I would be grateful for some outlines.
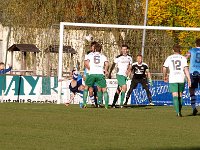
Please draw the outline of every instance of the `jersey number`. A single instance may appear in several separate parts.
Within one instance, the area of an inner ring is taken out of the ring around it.
[[[196,57],[195,61],[196,63],[200,63],[200,53],[196,53]]]
[[[100,62],[100,56],[94,56],[94,62],[95,64],[99,64]]]
[[[172,60],[174,70],[181,70],[181,61],[179,60]]]

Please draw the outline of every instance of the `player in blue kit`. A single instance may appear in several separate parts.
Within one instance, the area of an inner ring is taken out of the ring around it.
[[[2,62],[0,62],[0,74],[4,74],[10,71],[11,71],[12,67],[10,64],[8,69],[5,69],[5,64]]]
[[[65,106],[69,106],[69,104],[73,101],[76,94],[79,94],[80,97],[84,96],[83,95],[84,85],[82,84],[82,80],[83,80],[81,75],[78,73],[77,68],[74,68],[72,72],[72,79],[69,86],[70,92],[70,98],[65,104]],[[80,107],[82,107],[81,104],[82,106],[82,101],[79,101],[80,105]]]
[[[191,101],[191,105],[193,110],[193,113],[191,113],[195,116],[196,115],[198,111],[196,107],[196,100],[195,89],[198,88],[198,87],[200,83],[200,39],[196,39],[196,48],[191,48],[186,55],[186,58],[190,58],[190,64],[189,68],[191,81],[191,87],[189,89]]]

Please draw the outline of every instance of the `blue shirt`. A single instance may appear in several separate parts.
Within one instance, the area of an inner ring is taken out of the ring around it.
[[[200,74],[200,48],[199,47],[197,48],[193,48],[189,50],[191,56],[190,59],[190,69],[189,67],[190,73],[193,73],[194,71],[198,71]]]
[[[79,73],[75,74],[77,73],[73,73],[73,79],[77,81],[82,80],[82,77]]]
[[[0,70],[0,74],[4,74],[10,71],[11,71],[12,67],[7,68],[9,69],[4,69]]]
[[[77,81],[82,80],[82,77],[79,73],[78,76]]]
[[[87,69],[85,67],[84,71],[84,75],[86,78],[87,73]]]

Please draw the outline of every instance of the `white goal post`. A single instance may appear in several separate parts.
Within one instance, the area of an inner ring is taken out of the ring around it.
[[[59,56],[58,73],[58,98],[57,103],[60,104],[61,102],[62,83],[62,79],[63,61],[63,54],[64,32],[64,28],[65,26],[72,27],[85,27],[102,28],[107,28],[124,29],[138,29],[145,30],[143,29],[150,30],[168,30],[185,31],[200,31],[200,28],[190,27],[173,27],[155,26],[149,26],[131,25],[125,25],[107,24],[103,24],[85,23],[78,23],[64,22],[60,22],[60,31],[59,52]]]

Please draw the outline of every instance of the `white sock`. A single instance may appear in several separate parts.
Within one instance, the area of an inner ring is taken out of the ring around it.
[[[93,105],[94,102],[94,96],[90,96],[90,100]]]

